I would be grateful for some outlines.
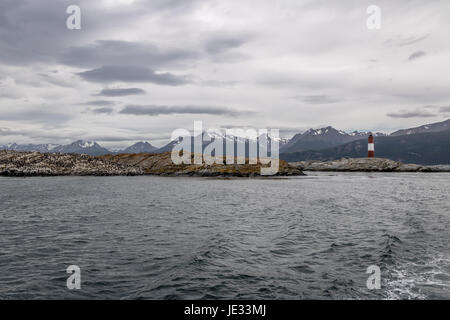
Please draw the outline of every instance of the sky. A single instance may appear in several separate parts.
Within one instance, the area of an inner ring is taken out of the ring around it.
[[[148,141],[157,147],[168,143],[173,129],[182,128],[193,130],[194,121],[202,120],[204,128],[277,128],[286,137],[308,129],[330,126],[346,131],[356,130],[390,132],[450,118],[450,1],[285,0],[281,1],[248,0],[0,0],[0,143],[69,143],[76,140],[94,140],[107,147],[125,147],[137,141]],[[71,4],[81,8],[81,29],[68,30],[66,22],[70,15],[65,12]],[[370,15],[366,11],[371,4],[381,8],[380,29],[369,29],[366,22]]]

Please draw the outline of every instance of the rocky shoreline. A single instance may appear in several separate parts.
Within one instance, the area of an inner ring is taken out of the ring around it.
[[[340,160],[330,161],[316,161],[312,160],[310,161],[292,162],[288,163],[292,166],[304,171],[326,171],[371,172],[450,172],[450,165],[435,165],[429,166],[413,164],[406,164],[388,159],[380,158],[345,158]]]
[[[170,153],[154,154],[131,154],[109,155],[95,157],[87,155],[70,154],[6,151],[0,151],[0,176],[24,177],[29,176],[122,176],[145,175],[176,176],[219,177],[260,177],[261,164],[225,165],[221,164],[207,165],[177,165],[173,164]],[[293,167],[284,161],[280,161],[280,168],[276,176],[292,176],[305,175],[299,168]]]
[[[76,175],[80,176],[89,175],[104,176],[127,175],[139,175],[143,174],[142,169],[124,166],[118,163],[110,162],[87,155],[69,154],[56,154],[32,152],[0,151],[0,176],[15,176],[19,177],[28,176],[61,176]]]
[[[0,151],[0,176],[24,177],[29,176],[124,176],[147,175],[172,176],[217,177],[260,177],[261,164],[234,164],[228,165],[220,164],[208,165],[204,164],[200,165],[188,164],[175,165],[172,161],[170,152],[158,154],[130,154],[108,155],[95,157],[87,155],[7,151]],[[304,175],[303,171],[384,172],[450,172],[450,165],[438,165],[428,166],[413,164],[405,164],[401,162],[380,158],[345,158],[340,160],[321,162],[323,161],[305,161],[288,163],[280,159],[279,172],[274,176],[299,176]]]

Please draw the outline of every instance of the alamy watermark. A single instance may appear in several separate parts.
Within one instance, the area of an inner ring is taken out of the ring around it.
[[[369,30],[379,30],[381,27],[381,9],[379,6],[375,5],[370,5],[369,7],[368,5],[366,12],[369,16],[366,21],[366,25]]]
[[[273,129],[253,129],[236,128],[226,129],[211,128],[204,131],[202,121],[194,121],[194,131],[192,135],[187,129],[176,129],[172,134],[172,140],[177,140],[178,144],[173,147],[171,157],[174,164],[193,164],[202,165],[203,163],[207,165],[220,164],[226,165],[237,164],[261,164],[260,175],[275,175],[279,170],[279,129]]]
[[[375,265],[372,265],[367,268],[366,273],[370,274],[370,275],[366,282],[366,285],[369,290],[380,289],[381,289],[381,272],[380,267]]]
[[[70,291],[75,289],[77,290],[81,289],[81,270],[79,266],[75,265],[72,265],[67,268],[66,273],[71,274],[68,278],[66,282],[67,287]]]
[[[67,7],[66,12],[69,16],[66,21],[66,25],[69,30],[80,30],[81,28],[81,9],[79,6],[75,5],[71,5]]]

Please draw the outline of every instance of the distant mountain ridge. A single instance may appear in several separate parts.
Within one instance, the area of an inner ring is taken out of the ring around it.
[[[450,130],[450,119],[444,121],[430,124],[424,125],[417,127],[406,129],[399,130],[394,132],[389,135],[393,136],[408,135],[421,133],[440,132]]]
[[[375,138],[375,157],[384,158],[407,163],[426,165],[450,164],[450,130],[439,132],[432,132],[395,136],[384,136]],[[321,150],[309,150],[300,152],[280,154],[280,158],[289,162],[293,162],[311,160],[318,160],[323,161],[338,160],[344,158],[358,158],[367,157],[367,139],[362,139],[341,145]]]
[[[332,147],[363,138],[368,137],[370,133],[368,132],[361,132],[355,131],[351,133],[347,133],[329,126],[328,127],[317,129],[310,129],[303,133],[296,134],[289,142],[280,148],[280,153],[288,153],[299,152],[309,150],[320,150]],[[382,133],[372,133],[376,136],[386,136]]]
[[[141,142],[143,141],[135,143],[131,146],[117,152],[118,153],[129,154],[148,153],[154,153],[158,148],[154,146],[147,142]]]
[[[67,145],[61,145],[49,151],[52,153],[67,153],[86,154],[94,156],[106,154],[110,153],[111,151],[107,149],[102,147],[96,142],[79,140]]]
[[[8,150],[24,152],[38,152],[45,153],[49,152],[57,147],[61,146],[57,144],[28,144],[20,145],[15,143],[11,143],[3,146],[0,146],[0,150]]]
[[[438,161],[443,164],[447,161],[443,155],[439,161],[438,149],[444,155],[450,144],[445,140],[446,134],[442,136],[436,136],[437,140],[428,142],[434,145],[433,150],[427,148],[427,141],[422,138],[412,139],[406,138],[412,136],[450,131],[450,119],[444,121],[407,129],[398,130],[390,134],[353,131],[349,133],[334,128],[330,126],[317,129],[311,129],[295,135],[290,139],[278,138],[281,158],[290,161],[300,161],[312,159],[321,160],[337,159],[339,157],[347,157],[366,156],[368,135],[373,134],[376,138],[375,144],[376,155],[380,157],[380,142],[382,149],[383,141],[392,141],[393,144],[388,143],[392,151],[397,148],[396,152],[386,152],[384,157],[405,162],[413,162],[417,157],[409,157],[403,158],[411,146],[405,144],[401,141],[408,141],[418,143],[415,147],[415,153],[422,155],[422,160],[418,159],[417,163],[432,164]],[[67,145],[49,144],[25,144],[21,145],[14,143],[0,146],[0,150],[7,150],[46,153],[73,153],[86,154],[94,156],[109,154],[163,153],[172,151],[173,147],[182,141],[181,136],[160,148],[155,147],[148,142],[141,141],[121,150],[111,150],[103,147],[96,142],[79,140]],[[225,141],[235,140],[235,151],[237,142],[244,143],[246,147],[246,156],[248,156],[248,139],[240,136],[225,136],[223,132],[203,132],[203,148],[207,147],[211,140],[225,138]],[[433,153],[433,157],[428,159],[424,154],[425,150]],[[395,137],[406,137],[405,139],[386,139]],[[268,139],[270,144],[272,139]]]
[[[113,151],[103,147],[96,142],[92,141],[78,140],[68,145],[50,144],[28,144],[20,145],[15,143],[11,143],[0,147],[0,150],[7,150],[23,152],[57,153],[76,154],[85,154],[93,156],[96,156],[108,154],[133,153],[154,153],[159,149],[146,142],[138,142],[129,147],[122,150]]]
[[[219,131],[215,132],[206,132],[206,131],[202,133],[202,145],[203,149],[216,139],[223,139],[224,142],[223,147],[225,153],[227,142],[234,141],[235,147],[235,155],[236,153],[236,148],[237,144],[245,144],[246,151],[246,155],[248,158],[248,149],[249,141],[255,142],[260,140],[263,136],[263,135],[258,136],[253,139],[249,139],[248,137],[244,137],[233,135],[228,135],[223,132]],[[172,151],[173,147],[182,142],[185,138],[189,139],[189,137],[178,137],[177,139],[173,140],[166,145],[155,151],[155,153],[159,153],[168,152]],[[281,138],[277,138],[280,149],[284,144],[288,143],[289,139]],[[271,145],[272,137],[268,134],[266,140],[269,146]],[[193,146],[195,137],[190,137],[191,141],[191,145]],[[192,148],[191,147],[191,151],[194,152]],[[200,138],[200,135],[196,137]],[[214,155],[218,155],[215,152]]]

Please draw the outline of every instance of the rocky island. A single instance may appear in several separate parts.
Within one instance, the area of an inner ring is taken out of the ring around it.
[[[73,154],[46,153],[30,152],[0,151],[0,175],[5,176],[56,176],[79,175],[95,175],[99,176],[118,175],[138,175],[143,173],[142,169],[123,165],[87,155]]]
[[[343,158],[343,159],[331,161],[317,161],[313,160],[296,162],[289,162],[290,165],[304,171],[341,171],[364,172],[450,172],[450,165],[432,165],[430,166],[414,164],[407,164],[400,162],[382,158]]]
[[[129,154],[109,155],[99,156],[99,158],[126,166],[130,166],[134,168],[139,168],[143,170],[145,174],[169,176],[195,176],[218,177],[222,176],[250,177],[260,176],[261,164],[217,164],[209,165],[185,164],[175,165],[172,161],[170,152],[156,154]],[[286,162],[280,159],[279,170],[276,176],[289,176],[304,175],[302,171],[295,167],[291,166]],[[191,153],[191,159],[195,156]]]
[[[255,177],[260,176],[261,164],[237,164],[227,165],[223,164],[205,165],[190,165],[186,164],[176,165],[172,162],[170,152],[158,154],[127,154],[95,156],[75,154],[47,153],[32,152],[0,151],[0,176],[67,176],[71,175],[82,176],[90,175],[97,176],[142,175],[181,176],[216,177]],[[277,176],[287,176],[304,175],[300,169],[289,165],[287,162],[280,160],[280,167]]]

